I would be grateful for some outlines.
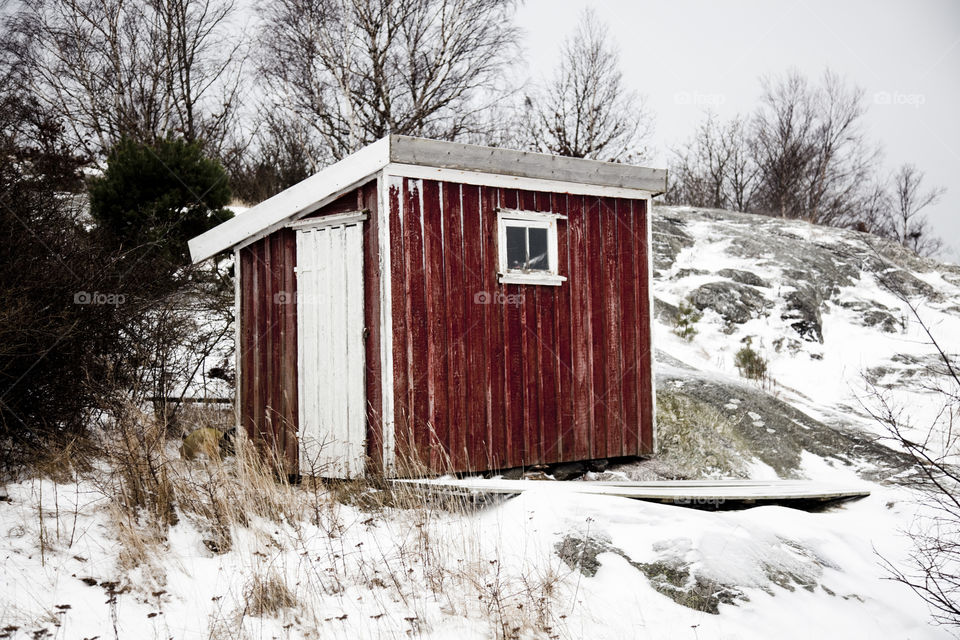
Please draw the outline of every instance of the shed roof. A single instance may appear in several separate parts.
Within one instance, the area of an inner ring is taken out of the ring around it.
[[[667,171],[631,165],[549,155],[539,153],[440,141],[391,134],[364,148],[189,241],[189,248],[193,262],[199,262],[225,250],[272,231],[291,219],[308,213],[361,184],[390,164],[424,166],[490,174],[647,191],[655,195],[665,192]]]

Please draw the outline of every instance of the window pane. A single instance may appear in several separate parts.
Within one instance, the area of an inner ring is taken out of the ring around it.
[[[547,229],[541,228],[529,228],[529,257],[527,265],[527,269],[534,270],[549,270]]]
[[[506,226],[507,264],[508,269],[523,269],[526,262],[526,230],[524,227]]]

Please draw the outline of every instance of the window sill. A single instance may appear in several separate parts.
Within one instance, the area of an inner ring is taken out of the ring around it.
[[[513,273],[500,273],[498,278],[500,283],[509,284],[541,285],[552,286],[559,286],[566,281],[566,277],[553,274],[535,274]]]

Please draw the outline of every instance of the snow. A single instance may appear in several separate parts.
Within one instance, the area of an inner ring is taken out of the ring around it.
[[[114,511],[92,479],[60,484],[36,479],[6,486],[9,501],[0,503],[0,531],[3,535],[0,626],[17,625],[23,638],[44,627],[64,638],[103,637],[116,637],[173,638],[239,637],[408,638],[497,638],[497,619],[478,598],[502,588],[506,608],[527,601],[522,590],[553,579],[547,623],[560,638],[733,638],[886,637],[949,638],[944,629],[928,626],[925,607],[906,587],[885,579],[880,557],[902,561],[909,547],[899,530],[916,509],[907,490],[874,485],[871,497],[817,514],[783,507],[762,507],[736,512],[708,512],[604,496],[587,496],[534,488],[513,499],[465,514],[405,509],[373,513],[323,498],[325,514],[318,523],[252,519],[247,527],[234,527],[232,550],[217,556],[204,547],[202,531],[192,519],[183,517],[156,551],[154,562],[128,573],[121,570]],[[678,557],[700,576],[739,588],[748,599],[719,606],[719,615],[691,610],[660,594],[634,565]],[[269,575],[283,576],[301,604],[299,611],[267,616],[243,615],[250,581]],[[563,563],[555,552],[556,543],[569,534],[602,539],[618,551],[600,553],[600,569],[590,578]],[[803,462],[807,472],[825,479],[853,480],[856,476],[811,457]],[[771,571],[790,573],[813,586],[779,586],[770,580]],[[83,578],[119,583],[114,605],[104,586],[87,586]],[[430,589],[430,580],[447,580],[448,588]],[[42,555],[37,545],[42,531],[47,542]],[[403,582],[399,590],[387,584],[393,577]]]
[[[854,286],[843,287],[835,297],[825,302],[826,311],[823,315],[823,344],[800,341],[797,353],[775,347],[784,337],[798,337],[782,317],[784,291],[789,290],[775,256],[742,258],[729,254],[730,232],[737,224],[719,219],[690,222],[683,230],[694,239],[694,245],[681,250],[671,268],[654,280],[655,296],[673,305],[685,300],[691,291],[706,283],[725,280],[715,273],[724,268],[751,272],[771,283],[771,289],[759,289],[771,305],[767,313],[731,329],[718,314],[707,308],[696,325],[697,335],[690,343],[673,334],[672,327],[661,322],[655,332],[657,348],[698,370],[739,379],[733,359],[744,338],[752,337],[754,348],[768,360],[769,387],[785,400],[818,419],[837,414],[881,435],[887,435],[862,407],[874,403],[863,375],[881,367],[891,372],[882,380],[884,397],[895,407],[910,407],[909,418],[919,438],[936,422],[942,408],[927,376],[910,376],[909,366],[891,359],[896,354],[908,354],[919,359],[935,360],[937,353],[925,332],[905,302],[880,285],[874,275],[864,272]],[[936,271],[910,271],[913,276],[932,286],[942,299],[914,299],[919,315],[948,354],[960,352],[960,288]],[[873,308],[878,303],[892,309],[906,325],[900,333],[886,333],[878,327],[863,326],[856,311],[842,307],[842,303],[860,303]],[[847,242],[846,233],[803,223],[782,223],[778,231],[795,233],[798,238],[824,245],[839,245]],[[674,279],[684,268],[707,272]],[[941,454],[948,443],[941,439]]]
[[[184,512],[163,539],[147,545],[146,560],[131,564],[129,539],[121,528],[130,521],[116,505],[105,462],[65,483],[34,477],[0,486],[0,637],[115,638],[410,638],[468,640],[499,637],[620,639],[625,638],[949,638],[947,629],[930,625],[927,606],[906,586],[885,578],[884,560],[904,567],[911,547],[905,532],[924,512],[917,495],[898,485],[869,483],[871,496],[818,512],[767,506],[738,511],[703,511],[600,495],[586,495],[540,488],[474,508],[448,511],[436,505],[364,509],[326,492],[298,488],[285,498],[295,506],[274,519],[251,514],[246,524],[231,525],[231,549],[217,555],[207,546],[209,522]],[[671,304],[681,303],[694,288],[721,279],[715,272],[725,268],[749,271],[770,282],[768,314],[731,328],[711,309],[702,314],[694,341],[682,340],[662,320],[654,327],[656,348],[708,377],[743,386],[733,361],[747,336],[770,362],[765,390],[827,424],[838,419],[881,434],[862,406],[870,400],[863,374],[884,367],[877,382],[894,405],[908,408],[918,432],[932,424],[939,408],[921,364],[936,354],[907,307],[868,274],[832,295],[823,314],[823,344],[798,340],[795,351],[773,346],[796,333],[781,316],[788,283],[775,256],[741,258],[730,254],[729,221],[705,218],[683,228],[695,240],[655,282],[655,297]],[[717,615],[683,606],[655,587],[651,568],[665,563],[709,584],[725,585],[742,596],[719,604]],[[958,351],[960,287],[942,272],[912,272],[942,296],[921,302],[920,315],[949,351]],[[845,465],[803,452],[800,473],[813,481],[863,485],[858,465]],[[295,599],[295,606],[262,615],[250,610],[252,586],[281,579]],[[893,334],[861,324],[858,312],[844,303],[882,304],[906,320],[904,330]],[[591,576],[565,561],[557,545],[570,538],[597,541],[599,566]],[[843,246],[849,235],[800,223],[784,223],[779,232],[825,246]],[[724,408],[770,431],[774,429],[733,390]],[[755,458],[746,465],[751,479],[777,479],[775,469]],[[203,465],[172,460],[170,469],[188,479]],[[683,375],[683,369],[660,363],[659,372]],[[921,363],[893,359],[903,353]]]

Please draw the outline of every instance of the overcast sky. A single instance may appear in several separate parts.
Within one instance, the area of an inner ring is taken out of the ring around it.
[[[664,167],[670,146],[688,138],[707,107],[724,116],[752,110],[759,95],[759,75],[779,73],[793,66],[815,79],[827,66],[865,89],[869,105],[867,120],[869,136],[882,144],[886,169],[892,169],[904,162],[912,162],[925,172],[927,185],[942,185],[949,189],[939,205],[926,211],[937,232],[949,246],[949,260],[960,263],[960,3],[956,0],[802,0],[797,2],[681,0],[528,0],[519,8],[518,23],[526,32],[527,57],[532,75],[548,74],[556,62],[560,40],[576,27],[582,9],[591,5],[618,44],[626,82],[646,96],[657,122],[652,163]]]

